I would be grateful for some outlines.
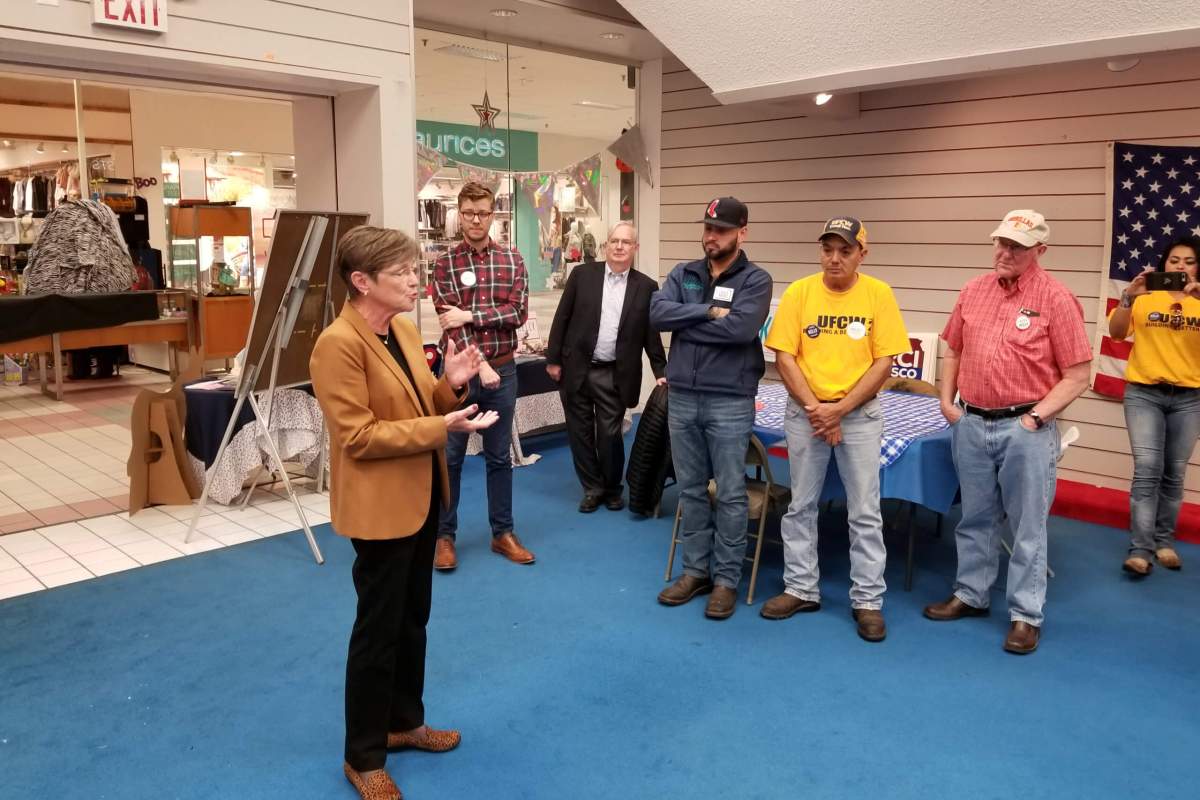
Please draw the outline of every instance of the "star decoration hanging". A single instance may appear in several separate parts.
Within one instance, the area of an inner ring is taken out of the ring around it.
[[[486,90],[481,104],[473,104],[473,108],[479,117],[479,126],[480,130],[495,130],[495,120],[501,112],[501,109],[491,106],[487,91]]]

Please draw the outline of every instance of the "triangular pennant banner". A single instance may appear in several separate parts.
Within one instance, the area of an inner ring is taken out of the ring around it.
[[[632,167],[639,176],[646,180],[649,186],[654,187],[654,182],[650,162],[647,155],[644,141],[639,126],[635,125],[627,130],[621,137],[608,146],[607,150]]]
[[[420,192],[446,163],[447,159],[443,154],[434,149],[418,143],[416,147],[417,157],[416,182],[416,192]]]
[[[573,165],[567,169],[567,174],[579,189],[589,206],[598,214],[602,213],[600,206],[600,188],[601,166],[600,155],[597,154],[585,160]]]

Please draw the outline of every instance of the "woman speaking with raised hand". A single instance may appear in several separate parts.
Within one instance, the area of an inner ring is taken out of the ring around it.
[[[338,318],[319,336],[310,363],[312,382],[330,434],[332,528],[350,539],[356,552],[352,575],[358,599],[356,619],[350,636],[345,689],[346,735],[344,773],[364,800],[397,800],[402,794],[384,768],[388,750],[409,747],[437,752],[453,749],[461,740],[458,731],[432,729],[426,725],[422,697],[438,504],[450,500],[444,449],[448,431],[474,431],[489,427],[498,419],[494,411],[476,415],[476,406],[458,409],[482,361],[474,345],[460,352],[448,345],[443,378],[436,380],[427,367],[419,331],[410,320],[396,315],[413,310],[418,297],[417,244],[400,231],[362,226],[347,233],[338,245],[337,266],[349,296]]]

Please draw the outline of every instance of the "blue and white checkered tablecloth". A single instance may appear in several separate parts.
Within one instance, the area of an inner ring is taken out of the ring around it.
[[[885,468],[897,460],[914,440],[946,428],[948,424],[940,411],[939,398],[891,391],[880,393],[879,397],[884,417],[884,429],[881,444],[880,464]],[[788,395],[784,384],[760,384],[756,398],[755,428],[764,431],[768,430],[779,439],[785,438],[784,419]]]

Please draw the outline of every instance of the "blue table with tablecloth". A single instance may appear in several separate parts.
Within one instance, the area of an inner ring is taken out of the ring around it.
[[[938,397],[886,391],[879,394],[884,420],[884,431],[881,443],[880,499],[894,499],[923,506],[941,515],[947,512],[957,501],[959,485],[952,458],[950,429],[940,411]],[[786,457],[784,418],[788,396],[784,384],[760,384],[756,398],[755,434],[774,455]],[[845,498],[845,491],[837,470],[836,459],[831,459],[820,501],[826,502]],[[908,569],[906,573],[906,588],[910,587],[914,529],[912,523],[914,516],[910,514]]]

